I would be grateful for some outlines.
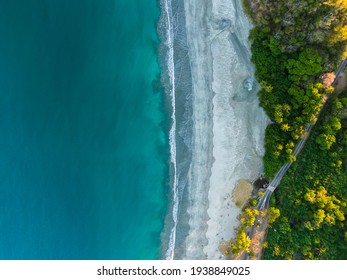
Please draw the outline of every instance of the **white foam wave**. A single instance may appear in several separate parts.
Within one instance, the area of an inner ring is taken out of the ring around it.
[[[170,149],[170,160],[173,166],[173,200],[173,205],[172,216],[174,224],[170,234],[169,245],[168,249],[166,253],[166,260],[174,259],[174,253],[176,238],[177,221],[179,201],[178,190],[178,176],[177,172],[176,151],[176,115],[175,92],[175,77],[174,54],[174,48],[173,44],[174,38],[174,33],[172,11],[171,4],[170,0],[164,0],[164,8],[166,16],[166,25],[167,39],[166,44],[168,49],[167,54],[167,60],[168,72],[170,80],[170,92],[172,103],[172,114],[171,116],[172,124],[169,135]]]

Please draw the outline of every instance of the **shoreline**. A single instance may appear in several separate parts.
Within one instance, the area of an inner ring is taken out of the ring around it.
[[[159,55],[160,64],[162,68],[161,77],[161,83],[165,90],[166,104],[171,120],[170,135],[170,178],[168,181],[168,196],[170,201],[165,219],[165,225],[161,237],[161,259],[179,259],[182,254],[184,246],[184,241],[188,231],[186,212],[187,203],[187,181],[191,156],[192,127],[191,120],[192,111],[191,98],[191,76],[189,60],[187,52],[185,24],[183,0],[160,0],[161,15],[158,23],[158,33],[160,38]]]
[[[219,246],[222,241],[228,241],[234,237],[239,223],[237,218],[241,211],[232,200],[232,193],[237,181],[243,179],[254,181],[263,171],[262,159],[264,152],[263,140],[266,126],[266,115],[260,107],[257,96],[259,87],[254,78],[254,68],[250,61],[251,52],[248,34],[251,26],[242,9],[241,0],[219,0],[212,2],[202,1],[197,5],[195,0],[161,0],[162,15],[158,24],[158,31],[161,39],[160,54],[161,65],[163,70],[161,80],[165,88],[167,103],[173,115],[172,124],[175,128],[175,135],[170,138],[171,151],[170,194],[171,201],[165,220],[165,227],[162,233],[162,258],[171,259],[221,259],[225,257],[219,250]],[[168,20],[172,20],[174,33],[167,32]]]

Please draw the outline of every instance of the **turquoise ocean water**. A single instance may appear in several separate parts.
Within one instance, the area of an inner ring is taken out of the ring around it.
[[[154,259],[160,257],[160,238],[167,209],[168,146],[165,126],[167,117],[163,109],[163,93],[154,89],[160,72],[156,54],[158,43],[156,24],[160,11],[156,0],[43,0],[36,1],[19,0],[0,0],[0,259]]]

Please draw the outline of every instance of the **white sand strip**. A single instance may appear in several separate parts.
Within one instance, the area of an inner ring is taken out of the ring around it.
[[[189,52],[192,70],[193,88],[194,149],[189,190],[190,204],[188,211],[190,218],[189,224],[190,230],[186,243],[186,258],[191,259],[201,258],[216,259],[223,258],[218,249],[220,241],[229,239],[234,236],[234,228],[238,225],[237,216],[240,212],[231,199],[232,190],[239,179],[255,179],[262,170],[263,141],[265,125],[265,115],[258,105],[255,88],[249,91],[244,87],[244,81],[254,77],[253,70],[250,60],[249,43],[247,39],[250,26],[248,21],[241,10],[240,0],[233,1],[229,0],[185,0],[185,7]]]
[[[228,27],[221,30],[214,30],[215,35],[211,43],[211,48],[213,60],[213,78],[212,89],[215,94],[213,101],[213,156],[215,160],[212,169],[209,192],[209,205],[208,214],[210,218],[206,235],[208,242],[204,249],[208,259],[217,259],[223,257],[217,249],[221,240],[228,240],[234,236],[234,230],[238,224],[237,217],[240,211],[231,199],[231,193],[238,180],[243,178],[253,180],[258,176],[262,169],[263,141],[265,126],[265,115],[258,105],[258,100],[254,97],[256,90],[249,91],[244,87],[247,80],[255,78],[250,63],[249,43],[247,39],[250,26],[241,9],[240,1],[219,0],[213,2],[212,13],[214,20],[228,22]]]

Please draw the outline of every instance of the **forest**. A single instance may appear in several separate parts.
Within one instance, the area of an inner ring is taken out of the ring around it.
[[[280,217],[272,223],[268,231],[264,259],[347,259],[347,225],[345,217],[347,213],[347,92],[336,92],[332,84],[335,78],[334,72],[341,60],[347,58],[347,0],[305,0],[301,1],[289,0],[266,0],[252,1],[244,0],[245,11],[252,20],[255,28],[250,33],[252,60],[256,68],[256,77],[261,87],[258,94],[261,105],[271,120],[271,124],[266,129],[265,142],[264,175],[270,179],[275,175],[283,164],[289,161],[294,163],[283,179],[271,202],[280,212]],[[305,128],[311,123],[316,123],[308,141],[298,159],[291,155],[298,140],[305,134]]]
[[[281,215],[269,228],[264,259],[347,259],[347,253],[347,187],[347,90],[338,96],[332,97],[326,105],[302,152],[283,179],[279,187],[272,198],[272,204],[279,208]],[[322,136],[326,135],[327,129],[334,139],[333,143],[327,147],[325,141],[321,142]],[[336,132],[330,131],[340,127]]]

